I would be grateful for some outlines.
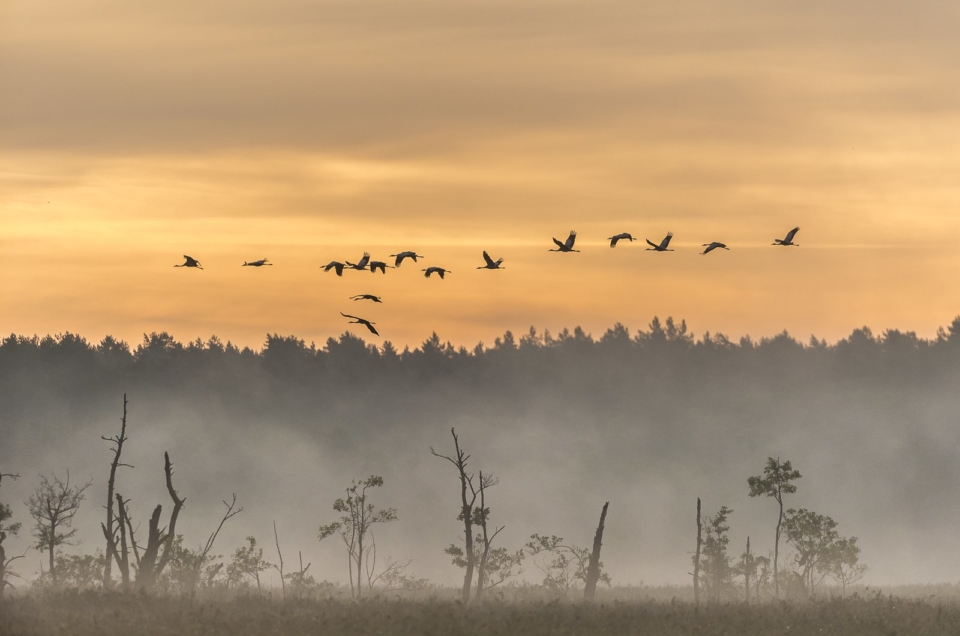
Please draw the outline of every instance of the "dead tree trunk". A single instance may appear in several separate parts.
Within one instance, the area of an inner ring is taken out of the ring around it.
[[[589,562],[585,584],[584,599],[588,601],[593,601],[595,597],[596,588],[600,575],[600,557],[605,520],[607,513],[609,502],[605,502],[601,512],[600,521],[594,538],[593,547]]]
[[[469,603],[472,581],[476,564],[475,562],[474,543],[472,530],[473,522],[473,507],[477,494],[472,486],[471,477],[466,471],[467,461],[469,457],[459,446],[459,441],[454,429],[450,428],[455,444],[455,458],[439,454],[431,447],[431,454],[448,460],[457,468],[461,485],[461,510],[460,517],[464,523],[465,533],[465,550],[466,570],[460,598],[464,604]],[[472,498],[468,500],[468,489],[472,494]]]
[[[165,470],[167,490],[174,503],[174,507],[170,517],[170,521],[167,530],[159,529],[159,521],[163,506],[157,505],[151,517],[148,528],[148,538],[147,545],[138,561],[137,583],[137,590],[146,591],[152,590],[157,580],[172,556],[171,550],[175,536],[177,519],[184,502],[178,495],[172,484],[172,465],[169,459],[169,454],[165,451]]]
[[[114,455],[111,465],[108,483],[106,524],[101,525],[106,542],[106,549],[102,583],[104,589],[109,589],[112,585],[112,564],[115,559],[119,566],[119,556],[117,550],[118,537],[117,536],[118,530],[122,528],[122,522],[117,523],[121,528],[114,527],[115,519],[113,506],[115,487],[115,480],[117,468],[121,466],[133,467],[120,462],[123,444],[127,439],[125,432],[127,415],[127,397],[124,393],[123,400],[123,415],[121,421],[121,433],[114,437],[100,437],[104,440],[115,444]]]
[[[700,595],[700,564],[701,558],[702,536],[701,505],[701,500],[698,496],[697,500],[696,515],[697,535],[696,548],[694,562],[693,582],[695,603],[699,605]]]
[[[745,601],[748,605],[750,601],[750,571],[752,566],[751,562],[750,547],[750,538],[748,535],[746,546],[746,556],[744,566],[745,590]]]
[[[120,548],[115,554],[119,570],[120,570],[122,587],[125,590],[129,589],[130,581],[129,552],[127,540],[127,529],[130,528],[131,540],[133,537],[132,525],[129,520],[126,510],[125,504],[120,493],[116,493],[117,507],[117,523],[120,536],[119,538]]]

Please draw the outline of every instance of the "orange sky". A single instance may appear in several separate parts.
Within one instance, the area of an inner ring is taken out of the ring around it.
[[[698,2],[303,1],[126,2],[93,0],[7,0],[0,16],[0,331],[30,334],[76,331],[95,341],[109,333],[136,343],[145,331],[166,330],[182,340],[217,336],[257,347],[271,331],[320,342],[347,329],[340,310],[374,319],[386,340],[415,346],[434,331],[457,344],[489,343],[504,331],[582,326],[597,337],[616,321],[640,329],[655,315],[685,318],[693,330],[762,336],[786,329],[798,337],[842,338],[857,326],[913,330],[928,337],[960,312],[960,253],[952,241],[960,228],[960,6],[949,2]],[[350,271],[340,279],[317,268],[329,260],[357,259],[365,249],[381,260],[401,249],[415,249],[428,258],[382,276]],[[622,230],[658,241],[670,229],[677,252],[654,255],[636,243],[607,248],[603,239]],[[561,238],[576,228],[581,254],[549,254],[551,236]],[[483,248],[506,259],[503,272],[476,271]],[[797,224],[799,248],[774,248],[769,243]],[[445,281],[423,279],[420,267],[441,265],[453,271]],[[724,240],[733,250],[698,257],[700,243]],[[206,271],[173,269],[184,253],[200,259]],[[380,293],[384,305],[353,303],[349,295]],[[263,256],[276,264],[258,271],[239,265]]]

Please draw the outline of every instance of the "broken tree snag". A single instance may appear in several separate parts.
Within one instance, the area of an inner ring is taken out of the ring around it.
[[[605,520],[607,513],[609,502],[605,502],[601,512],[600,521],[594,539],[592,552],[590,557],[585,586],[584,595],[584,599],[588,601],[593,601],[595,597],[596,586],[600,576],[600,556]]]
[[[121,466],[132,467],[131,465],[120,462],[123,444],[127,439],[125,432],[127,416],[127,395],[123,394],[123,413],[121,421],[121,433],[113,437],[100,436],[104,440],[113,444],[114,457],[111,464],[108,482],[107,504],[106,508],[107,512],[106,523],[101,525],[106,542],[106,549],[102,581],[103,589],[109,589],[112,585],[112,567],[113,559],[117,558],[118,528],[114,526],[115,520],[113,506],[115,487],[115,479],[117,468]]]
[[[151,591],[160,575],[172,556],[172,547],[175,536],[177,519],[184,502],[178,495],[172,484],[172,465],[169,459],[169,454],[164,452],[167,490],[174,503],[174,507],[170,517],[170,521],[167,529],[160,529],[159,522],[162,506],[158,504],[149,520],[147,545],[138,561],[138,568],[136,584],[137,589],[143,591]],[[164,552],[159,552],[162,547]]]
[[[697,500],[696,515],[697,535],[696,550],[694,560],[694,565],[693,580],[695,603],[699,605],[699,582],[702,540],[701,504],[701,500],[698,496]]]

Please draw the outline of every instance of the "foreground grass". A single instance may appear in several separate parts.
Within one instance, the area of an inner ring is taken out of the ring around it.
[[[467,607],[448,600],[425,600],[375,599],[359,602],[336,600],[302,601],[273,601],[254,597],[215,602],[185,602],[176,599],[91,593],[20,597],[6,600],[0,610],[0,634],[7,636],[54,635],[180,635],[199,634],[240,636],[249,634],[394,635],[615,635],[764,635],[768,634],[869,635],[960,634],[960,604],[953,602],[940,603],[884,597],[817,601],[801,604],[768,604],[753,606],[730,604],[696,607],[686,602],[606,602],[593,605],[565,602],[489,602]]]

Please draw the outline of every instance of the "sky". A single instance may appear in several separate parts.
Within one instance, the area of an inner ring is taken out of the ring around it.
[[[27,334],[73,331],[95,341],[109,334],[137,343],[145,332],[166,330],[182,341],[215,335],[242,345],[261,346],[267,333],[291,334],[320,343],[350,328],[340,311],[374,320],[384,340],[414,347],[434,332],[456,344],[490,343],[506,330],[583,328],[597,337],[616,322],[643,329],[653,316],[684,318],[694,332],[841,338],[857,327],[899,328],[930,337],[960,311],[955,235],[960,228],[960,41],[955,38],[960,6],[943,0],[914,2],[606,1],[209,1],[6,0],[0,17],[0,332]],[[409,248],[426,257],[382,275],[349,271],[340,279],[318,268],[331,260],[380,259]],[[672,230],[674,253],[650,253],[641,242],[607,248],[605,238],[622,231],[658,242]],[[576,255],[547,252],[572,229],[578,232]],[[504,260],[504,272],[477,271],[483,249]],[[796,225],[799,248],[770,246]],[[173,269],[185,253],[199,259],[205,270]],[[452,270],[446,281],[422,277],[427,265]],[[732,248],[700,257],[701,244],[716,240]],[[361,292],[382,295],[382,306],[348,300]],[[273,267],[241,268],[243,262],[266,257]]]

